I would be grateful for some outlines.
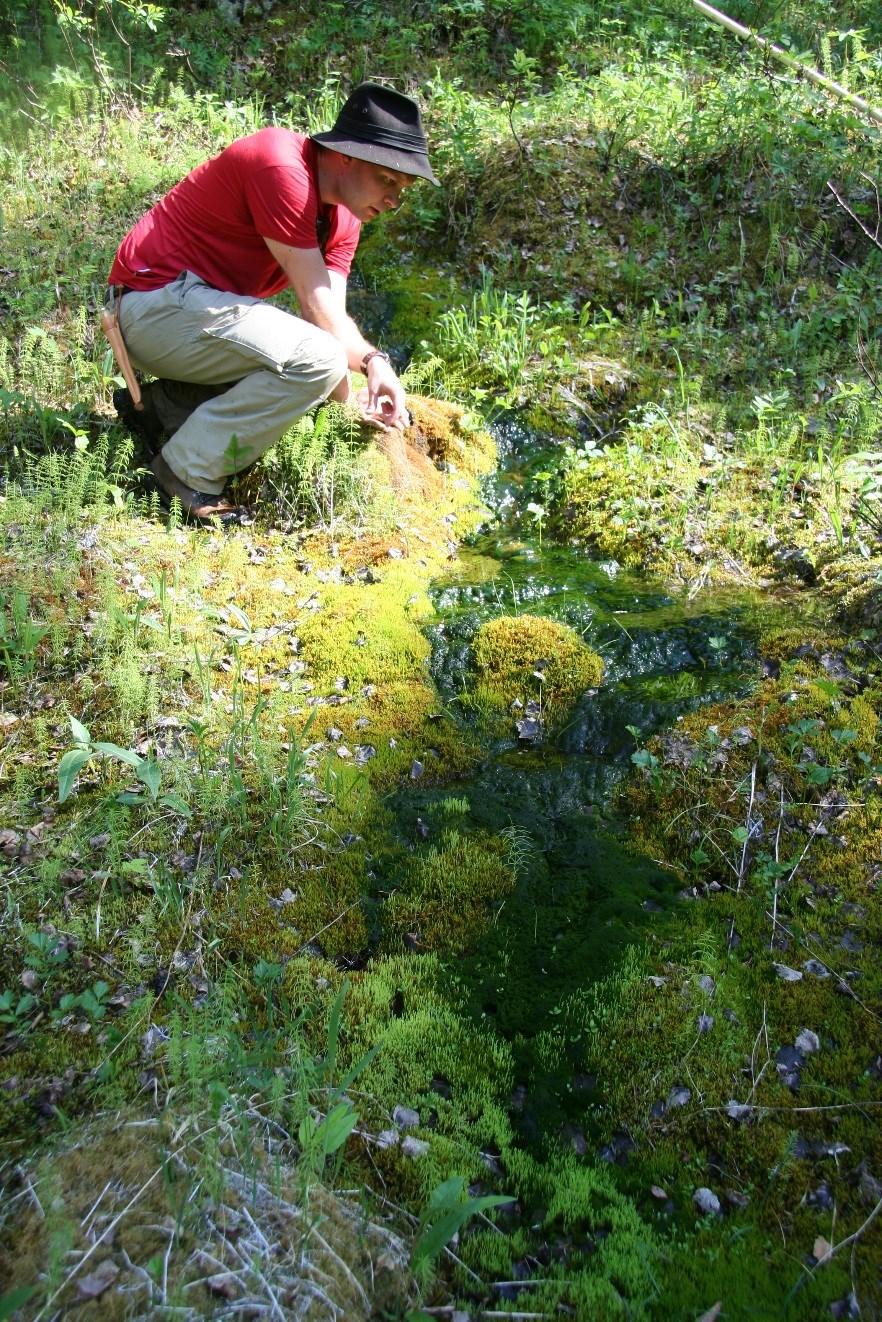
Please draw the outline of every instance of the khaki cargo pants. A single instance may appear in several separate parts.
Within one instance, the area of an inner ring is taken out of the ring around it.
[[[179,479],[198,491],[219,494],[227,477],[250,465],[281,437],[294,420],[328,397],[348,371],[344,348],[331,334],[262,300],[219,292],[188,271],[171,283],[157,290],[125,292],[119,307],[120,326],[133,366],[156,377],[211,386],[235,384],[206,400],[186,416],[162,450],[163,458]]]

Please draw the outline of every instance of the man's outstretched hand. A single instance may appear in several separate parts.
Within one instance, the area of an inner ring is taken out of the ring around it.
[[[370,360],[367,366],[367,387],[357,392],[356,401],[363,419],[368,423],[386,430],[403,429],[410,425],[410,416],[406,407],[405,393],[397,376],[390,364],[378,355]]]

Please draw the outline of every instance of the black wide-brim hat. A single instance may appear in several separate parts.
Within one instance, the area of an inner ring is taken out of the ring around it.
[[[434,184],[439,183],[432,171],[427,152],[427,144],[418,106],[414,100],[389,88],[368,82],[358,86],[345,101],[332,130],[311,135],[312,140],[323,146],[352,157],[388,167],[402,173],[427,179]]]

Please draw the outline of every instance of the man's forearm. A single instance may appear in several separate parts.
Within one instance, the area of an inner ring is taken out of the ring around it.
[[[332,334],[344,347],[350,369],[360,371],[365,357],[375,346],[367,341],[350,315],[334,301],[326,299],[312,299],[306,307],[301,305],[301,312],[305,319],[309,321]]]

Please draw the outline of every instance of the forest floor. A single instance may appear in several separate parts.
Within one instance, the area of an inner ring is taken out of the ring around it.
[[[0,1316],[164,1316],[790,1318],[881,1316],[882,909],[882,567],[878,131],[821,93],[703,46],[610,29],[597,69],[519,48],[508,66],[509,99],[465,81],[450,58],[421,89],[443,189],[420,191],[365,237],[349,302],[407,371],[413,427],[379,438],[334,406],[302,420],[237,486],[253,517],[229,529],[192,527],[158,504],[136,442],[112,414],[115,368],[96,325],[105,270],[124,229],[183,172],[267,115],[257,98],[222,101],[179,78],[112,95],[86,77],[48,80],[2,151],[0,607],[0,1090]],[[179,35],[193,62],[228,59],[197,13]],[[338,85],[325,77],[284,114],[332,118]],[[235,79],[257,78],[248,22],[235,30]],[[267,34],[263,78],[282,57],[282,24]],[[866,49],[853,76],[882,81]]]

